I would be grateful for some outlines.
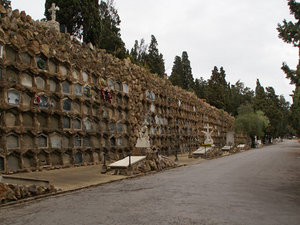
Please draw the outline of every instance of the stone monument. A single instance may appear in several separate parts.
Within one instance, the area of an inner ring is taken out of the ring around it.
[[[48,9],[48,12],[51,13],[51,20],[49,21],[47,21],[48,26],[51,27],[56,28],[54,29],[59,30],[59,24],[56,20],[56,12],[59,11],[59,7],[54,5],[56,4],[54,3],[52,3],[51,8]]]
[[[204,144],[208,144],[213,145],[213,140],[211,136],[211,135],[213,132],[212,128],[211,126],[210,128],[208,123],[204,128],[206,128],[206,131],[202,131],[205,135],[205,139]],[[211,130],[211,131],[208,130],[212,129]]]
[[[147,125],[144,123],[141,128],[139,132],[139,134],[136,145],[134,146],[137,148],[150,148],[151,144],[150,146],[150,140],[149,136],[148,129]]]

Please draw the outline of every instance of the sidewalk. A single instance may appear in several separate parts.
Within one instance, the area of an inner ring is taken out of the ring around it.
[[[83,188],[91,186],[110,182],[123,179],[130,177],[130,176],[106,174],[101,174],[102,163],[99,165],[85,166],[75,167],[53,170],[48,170],[33,172],[13,174],[12,176],[24,178],[41,179],[50,181],[50,185],[51,184],[63,191],[69,191]],[[183,154],[178,154],[178,166],[183,166],[196,164],[206,160],[199,158],[188,158],[188,153]],[[173,160],[175,160],[175,156],[170,157]],[[131,177],[137,176],[136,174]]]

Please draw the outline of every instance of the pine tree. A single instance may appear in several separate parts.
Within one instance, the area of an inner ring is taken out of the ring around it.
[[[158,45],[157,41],[154,35],[151,35],[151,41],[149,46],[148,53],[146,59],[146,63],[151,73],[157,74],[159,77],[163,77],[165,73],[165,68],[163,56],[159,51],[157,47]]]
[[[290,13],[296,18],[296,22],[288,21],[284,20],[282,24],[278,24],[277,29],[279,33],[279,37],[285,42],[291,44],[299,49],[299,61],[296,70],[290,69],[287,64],[283,63],[282,69],[285,73],[287,78],[290,79],[291,83],[295,85],[295,91],[293,91],[293,103],[291,107],[292,116],[292,120],[293,126],[296,131],[298,136],[300,136],[300,20],[300,4],[294,0],[289,0],[288,3],[290,9]]]

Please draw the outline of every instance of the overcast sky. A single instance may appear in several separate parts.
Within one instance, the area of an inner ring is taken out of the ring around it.
[[[190,60],[194,78],[201,78],[208,79],[214,66],[225,68],[227,81],[233,84],[239,79],[247,86],[254,89],[258,78],[264,87],[273,86],[278,95],[283,94],[288,101],[292,101],[289,96],[294,88],[285,77],[281,69],[282,62],[286,62],[292,67],[296,66],[298,59],[298,50],[278,38],[276,27],[284,18],[292,20],[286,0],[216,0],[212,1],[202,0],[115,0],[115,5],[121,20],[121,34],[127,49],[132,49],[135,40],[145,39],[146,43],[150,43],[152,33],[157,38],[159,51],[163,54],[167,74],[170,75],[175,55],[181,56],[182,51],[187,51]],[[45,0],[12,0],[12,9],[24,10],[35,19],[43,18]]]

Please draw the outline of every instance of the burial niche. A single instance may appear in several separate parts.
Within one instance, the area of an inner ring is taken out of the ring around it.
[[[32,83],[33,79],[32,76],[26,73],[22,73],[20,77],[21,79],[21,84],[24,86],[28,87],[32,87]]]
[[[73,129],[75,129],[80,130],[81,128],[81,120],[77,118],[76,117],[73,121]]]
[[[31,62],[31,56],[26,52],[22,52],[20,55],[21,62],[26,65],[29,66],[30,66]]]
[[[41,134],[41,136],[40,134],[37,138],[38,148],[47,148],[48,146],[48,139],[46,135]]]
[[[37,157],[38,159],[38,164],[39,166],[43,166],[48,165],[47,158],[47,154],[44,152],[40,152],[42,153],[39,153]]]
[[[75,164],[82,164],[83,160],[82,153],[79,151],[78,151],[74,154]]]
[[[26,113],[22,115],[23,117],[23,126],[26,127],[32,127],[33,125],[32,115],[31,115],[27,113]]]
[[[71,111],[71,101],[68,99],[64,99],[62,102],[62,107],[64,111]]]
[[[35,166],[34,153],[30,151],[29,151],[27,152],[23,155],[23,157],[24,167],[26,168],[30,168]]]
[[[10,149],[14,149],[19,148],[19,136],[18,136],[15,134],[10,134],[6,136],[6,140],[7,148]]]
[[[7,102],[10,104],[15,105],[19,105],[20,101],[20,96],[19,92],[13,89],[11,89],[7,91]]]
[[[64,83],[63,81],[61,85],[62,87],[62,93],[66,94],[70,94],[70,83],[68,81],[64,81]]]
[[[64,76],[66,76],[68,71],[66,66],[64,65],[60,65],[59,67],[60,73]]]
[[[51,163],[53,166],[60,165],[62,164],[61,155],[59,152],[55,151],[50,154],[50,159]]]
[[[14,62],[16,61],[16,57],[17,53],[14,49],[8,46],[7,45],[5,49],[6,51],[6,59],[9,61]]]
[[[74,135],[74,147],[82,147],[82,140],[81,136],[76,135],[75,137]]]
[[[20,169],[19,157],[15,156],[17,155],[11,154],[13,155],[9,155],[6,160],[7,160],[7,169],[10,171],[12,171]]]
[[[88,78],[89,78],[87,73],[84,71],[82,71],[81,75],[82,73],[82,79],[84,82],[88,82]]]
[[[82,86],[79,84],[75,84],[74,87],[74,94],[78,96],[82,96]]]
[[[61,136],[57,135],[58,134],[54,134],[50,137],[51,147],[54,148],[61,148],[62,146],[62,140]]]
[[[70,118],[66,116],[64,116],[63,119],[63,128],[68,129],[72,128],[71,127]]]
[[[17,83],[18,81],[18,75],[16,71],[16,69],[12,68],[8,68],[6,71],[6,80],[9,82]]]
[[[38,89],[43,90],[45,89],[45,81],[41,76],[40,78],[39,76],[35,78],[36,85]]]
[[[22,143],[22,148],[25,149],[32,149],[34,145],[34,142],[33,137],[27,134],[25,134],[24,136],[23,134]]]
[[[5,122],[6,126],[11,127],[12,127],[17,125],[17,118],[15,114],[10,112],[7,112],[5,115]]]

